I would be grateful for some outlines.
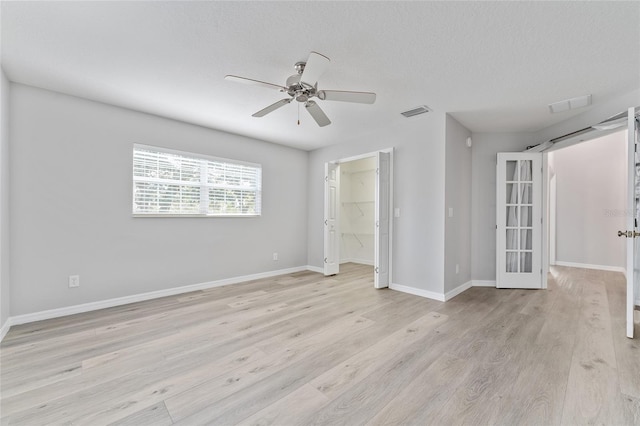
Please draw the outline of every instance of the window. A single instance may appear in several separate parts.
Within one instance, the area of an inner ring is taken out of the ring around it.
[[[133,151],[133,214],[157,216],[161,215],[216,216],[257,216],[261,214],[261,165],[177,151],[149,146],[134,144]]]

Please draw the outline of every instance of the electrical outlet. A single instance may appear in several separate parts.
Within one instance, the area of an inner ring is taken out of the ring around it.
[[[69,288],[73,288],[81,286],[80,285],[79,279],[79,275],[70,275],[69,278],[68,284]]]
[[[273,254],[273,261],[278,261],[278,254],[279,253],[275,252]]]
[[[460,270],[459,265],[460,264],[456,264],[455,267],[455,273],[458,274],[459,274],[459,268]]]

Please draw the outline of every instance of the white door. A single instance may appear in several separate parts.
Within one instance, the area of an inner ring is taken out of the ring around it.
[[[339,273],[339,256],[340,234],[339,218],[340,210],[339,206],[340,196],[340,165],[332,163],[325,163],[325,172],[324,233],[324,276],[333,275]]]
[[[635,284],[638,280],[639,273],[638,269],[640,266],[637,259],[639,238],[637,220],[638,207],[637,202],[640,195],[638,177],[638,170],[636,166],[640,161],[636,148],[637,142],[637,123],[635,117],[635,109],[631,107],[628,111],[628,132],[627,136],[628,144],[628,155],[627,210],[630,214],[626,215],[626,232],[618,233],[627,236],[627,253],[626,272],[627,288],[626,311],[626,335],[630,338],[634,338],[634,326]]]
[[[499,153],[497,161],[497,207],[496,284],[497,288],[517,288],[538,289],[542,288],[542,153]]]
[[[390,236],[389,232],[390,224],[390,153],[382,152],[378,152],[376,156],[377,158],[377,163],[375,183],[375,228],[374,283],[375,288],[385,288],[389,286],[390,243]]]

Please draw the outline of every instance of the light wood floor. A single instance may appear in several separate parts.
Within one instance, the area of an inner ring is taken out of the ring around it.
[[[304,272],[13,327],[1,345],[1,424],[159,425],[242,424],[310,425],[315,424],[369,425],[528,424],[640,424],[640,341],[624,338],[624,280],[622,274],[556,267],[548,291],[505,290],[471,288],[446,304],[389,290],[372,289],[372,268],[347,263],[336,278]]]

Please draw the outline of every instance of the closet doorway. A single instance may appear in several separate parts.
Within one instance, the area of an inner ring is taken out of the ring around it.
[[[324,275],[334,275],[339,273],[341,263],[354,263],[374,266],[374,283],[376,288],[387,288],[390,280],[391,260],[391,216],[392,196],[391,192],[392,162],[392,149],[329,162],[325,164],[324,243]]]

